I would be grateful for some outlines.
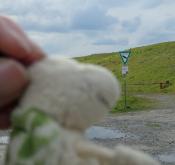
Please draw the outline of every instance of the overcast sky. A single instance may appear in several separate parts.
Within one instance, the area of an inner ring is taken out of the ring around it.
[[[21,25],[31,38],[39,44],[49,55],[68,56],[68,57],[85,55],[94,53],[118,51],[125,49],[149,44],[175,40],[175,0],[12,0],[1,0],[0,5],[0,14],[9,16]]]

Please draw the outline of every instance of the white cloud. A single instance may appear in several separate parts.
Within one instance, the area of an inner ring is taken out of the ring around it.
[[[0,13],[7,15],[19,23],[29,35],[33,39],[49,54],[55,54],[69,56],[75,56],[101,52],[110,52],[144,44],[146,44],[171,40],[175,40],[174,30],[175,28],[175,22],[174,24],[175,15],[174,10],[175,4],[174,0],[165,1],[167,0],[132,0],[134,1],[126,0],[81,0],[38,0],[12,0],[6,0],[0,2]]]
[[[134,29],[138,29],[133,33],[129,32],[128,34],[127,31],[122,31],[126,28],[121,27],[118,31],[119,36],[120,34],[128,36],[130,46],[136,46],[144,44],[149,44],[158,42],[162,42],[170,40],[174,40],[175,40],[175,37],[172,39],[172,35],[171,38],[166,31],[165,27],[167,24],[167,20],[171,19],[175,19],[174,6],[175,8],[175,2],[173,1],[166,3],[166,1],[161,1],[161,3],[156,5],[156,6],[148,8],[148,2],[142,3],[141,2],[136,4],[135,5],[122,8],[119,9],[115,8],[110,9],[109,13],[113,16],[120,18],[121,21],[125,21],[132,22],[135,18],[139,18],[140,21],[139,25]],[[146,7],[145,9],[145,4],[147,4]]]

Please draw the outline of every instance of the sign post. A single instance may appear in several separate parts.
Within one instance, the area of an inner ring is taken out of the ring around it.
[[[131,53],[131,48],[130,50],[120,51],[119,53],[122,60],[123,65],[122,68],[122,72],[124,83],[124,109],[127,109],[127,89],[126,76],[128,72],[128,65],[127,65],[129,57],[130,57]]]

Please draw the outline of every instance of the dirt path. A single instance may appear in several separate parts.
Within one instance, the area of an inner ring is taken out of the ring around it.
[[[175,95],[140,95],[140,97],[146,97],[156,99],[161,103],[153,110],[139,112],[135,112],[117,115],[118,116],[114,115],[106,117],[105,120],[97,125],[100,126],[106,127],[115,131],[115,129],[122,133],[126,133],[124,137],[117,138],[97,139],[92,139],[96,142],[111,148],[119,143],[126,144],[139,149],[143,150],[148,153],[154,156],[155,158],[160,160],[163,164],[170,165],[175,165]]]

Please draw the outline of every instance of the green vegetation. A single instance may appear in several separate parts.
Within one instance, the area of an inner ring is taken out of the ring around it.
[[[128,64],[129,70],[129,74],[127,75],[127,79],[128,89],[129,93],[167,93],[167,92],[171,93],[175,93],[175,42],[165,42],[167,43],[163,43],[147,46],[136,48],[131,49],[132,53]],[[121,69],[122,63],[118,53],[116,52],[112,52],[114,53],[96,54],[93,55],[82,57],[75,58],[78,60],[85,63],[91,63],[103,66],[107,68],[113,72],[118,78],[121,82],[122,84],[122,80]],[[164,89],[160,89],[160,84],[151,84],[154,83],[158,83],[167,81],[168,79],[172,85],[171,85],[167,88]],[[134,84],[145,84],[143,85],[132,85]]]
[[[129,72],[126,79],[127,81],[127,92],[129,96],[128,99],[128,105],[132,108],[128,108],[127,111],[134,110],[149,108],[152,104],[150,100],[146,100],[142,98],[138,98],[133,95],[140,93],[175,93],[175,42],[167,42],[146,46],[131,49],[131,56],[129,60],[128,66],[129,68]],[[94,54],[89,56],[79,57],[75,58],[79,61],[86,63],[90,63],[100,65],[107,68],[112,71],[114,75],[118,78],[122,86],[123,82],[121,73],[122,63],[118,52],[112,52],[114,53]],[[160,82],[170,81],[170,86],[160,90]],[[123,100],[122,97],[117,106],[113,111],[124,111],[121,110]]]
[[[124,99],[122,96],[119,100],[116,105],[111,112],[113,113],[118,112],[125,112],[138,111],[143,110],[150,109],[156,105],[155,101],[148,99],[140,97],[135,97],[137,96],[129,95],[131,96],[127,96],[127,107],[125,110],[124,105]]]

